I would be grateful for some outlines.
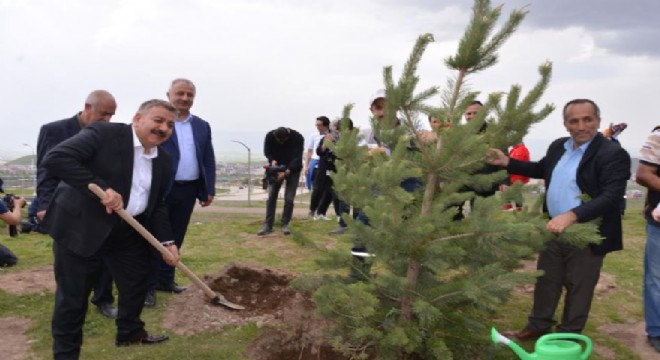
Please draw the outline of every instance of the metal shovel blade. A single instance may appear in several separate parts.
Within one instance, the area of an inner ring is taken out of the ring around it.
[[[243,310],[246,308],[242,306],[231,302],[221,295],[216,293],[215,297],[208,300],[211,304],[224,306],[231,309],[238,310]]]

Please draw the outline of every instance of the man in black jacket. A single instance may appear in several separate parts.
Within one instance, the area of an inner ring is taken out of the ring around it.
[[[140,318],[143,307],[152,267],[152,252],[146,240],[127,223],[112,212],[124,208],[159,239],[172,255],[163,260],[174,266],[180,257],[174,241],[164,197],[171,173],[171,159],[159,145],[172,135],[176,110],[170,103],[160,100],[150,100],[141,105],[131,124],[97,122],[86,127],[76,135],[53,148],[45,157],[42,164],[47,171],[61,180],[50,202],[43,224],[53,239],[55,280],[57,285],[52,323],[54,360],[79,359],[87,302],[98,268],[90,265],[99,257],[108,265],[119,290],[116,345],[153,344],[167,340],[167,336],[148,335]],[[88,190],[89,183],[96,183],[106,194],[102,201]]]
[[[100,121],[109,122],[115,113],[117,105],[115,99],[107,90],[94,90],[86,98],[83,110],[70,118],[51,122],[43,125],[40,130],[37,143],[37,196],[34,203],[38,203],[36,216],[40,221],[44,218],[54,192],[61,180],[47,171],[43,164],[43,159],[50,150],[60,143],[70,138],[92,123]],[[94,294],[91,301],[104,316],[115,319],[117,315],[117,309],[113,306],[114,298],[112,293],[113,287],[113,280],[108,267],[98,258],[96,264],[100,269],[93,285]]]
[[[269,132],[266,136],[264,142],[264,154],[268,161],[270,169],[267,169],[268,185],[268,195],[266,217],[263,228],[256,235],[263,236],[272,232],[274,222],[277,198],[278,194],[283,182],[286,180],[284,200],[284,207],[281,219],[281,227],[284,235],[290,235],[290,230],[288,225],[292,217],[294,205],[295,196],[302,168],[302,160],[304,144],[304,138],[300,133],[292,129],[283,127],[280,127]]]
[[[567,103],[563,109],[564,125],[570,134],[570,138],[560,138],[551,144],[544,158],[537,162],[526,162],[508,158],[501,150],[492,149],[490,164],[505,167],[509,173],[544,179],[547,186],[545,208],[551,218],[545,226],[548,231],[559,234],[575,223],[601,219],[599,230],[603,238],[602,244],[593,244],[585,248],[578,248],[557,240],[550,240],[539,254],[537,269],[544,271],[544,275],[538,278],[535,286],[533,307],[528,319],[528,325],[520,331],[509,334],[520,340],[535,339],[551,331],[555,324],[554,315],[563,287],[567,290],[561,323],[557,327],[558,332],[580,333],[586,324],[594,292],[605,255],[609,252],[622,249],[622,228],[619,204],[624,194],[627,181],[630,177],[630,156],[619,144],[607,140],[598,131],[601,121],[599,108],[593,101],[586,99],[576,99]],[[589,195],[589,201],[583,200],[583,194]]]

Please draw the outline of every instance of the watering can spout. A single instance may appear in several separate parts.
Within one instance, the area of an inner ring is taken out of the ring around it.
[[[520,346],[510,339],[502,335],[493,327],[491,330],[491,339],[494,344],[503,344],[508,346],[520,359],[525,360],[536,360],[536,354],[531,354],[527,352]]]

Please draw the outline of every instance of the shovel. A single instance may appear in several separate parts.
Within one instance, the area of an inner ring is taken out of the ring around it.
[[[231,309],[238,310],[246,309],[242,306],[228,301],[225,297],[211,289],[185,265],[180,260],[175,266],[180,270],[194,283],[200,288],[201,288],[211,304],[224,306]],[[145,228],[124,209],[121,209],[115,212],[125,221],[129,224],[149,242],[154,247],[162,254],[165,256],[171,256],[170,252]],[[106,193],[97,185],[92,183],[88,185],[89,190],[91,191],[101,199],[104,199]]]

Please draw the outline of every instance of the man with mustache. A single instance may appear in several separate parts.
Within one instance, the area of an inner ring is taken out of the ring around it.
[[[70,138],[92,123],[101,121],[109,122],[116,110],[117,105],[115,99],[107,90],[95,90],[90,93],[85,101],[84,109],[73,117],[48,123],[41,127],[37,143],[37,197],[38,201],[37,218],[43,220],[54,192],[60,182],[59,178],[48,172],[42,164],[44,158],[51,149],[63,141]],[[98,257],[96,265],[99,269],[98,275],[93,284],[94,294],[91,301],[104,316],[115,319],[117,315],[117,309],[113,306],[114,298],[112,292],[112,277],[106,265]]]
[[[55,360],[79,359],[80,355],[87,302],[96,270],[90,263],[90,259],[101,258],[108,266],[119,289],[116,346],[125,346],[136,344],[155,344],[168,340],[166,335],[148,335],[140,318],[152,269],[151,261],[153,256],[150,244],[130,225],[113,212],[124,209],[158,238],[168,250],[167,263],[174,266],[179,259],[178,249],[174,243],[164,198],[171,172],[171,159],[160,146],[173,132],[176,109],[164,100],[149,100],[142,104],[133,118],[132,124],[97,122],[86,127],[76,135],[53,148],[44,158],[41,165],[50,173],[61,180],[50,202],[43,224],[54,240],[54,267],[57,286],[52,322],[53,350]],[[106,194],[102,201],[88,190],[89,183],[96,183]]]
[[[551,331],[557,323],[554,316],[563,288],[567,288],[561,322],[556,326],[557,332],[570,333],[581,333],[587,321],[592,300],[605,255],[610,252],[622,249],[622,226],[619,205],[630,176],[630,156],[619,144],[607,140],[598,131],[601,122],[600,111],[596,103],[588,99],[574,99],[565,105],[563,110],[564,126],[571,136],[557,139],[550,145],[544,158],[537,162],[522,161],[507,157],[501,150],[491,149],[490,164],[503,167],[511,174],[516,174],[545,180],[546,188],[544,210],[550,217],[545,230],[559,235],[574,224],[599,219],[599,232],[602,237],[602,243],[580,248],[557,239],[549,240],[538,256],[537,269],[545,272],[536,280],[533,306],[528,318],[528,325],[520,331],[507,334],[521,340],[534,340]]]
[[[210,124],[204,120],[190,113],[196,94],[196,88],[191,80],[179,78],[172,81],[167,96],[170,102],[178,111],[174,129],[171,138],[163,144],[164,150],[171,156],[173,163],[171,177],[171,185],[166,196],[166,203],[168,208],[175,244],[181,249],[194,206],[197,199],[202,207],[210,206],[215,196],[216,166]],[[157,260],[145,305],[151,307],[156,306],[156,299],[155,290],[180,293],[186,289],[177,285],[175,281],[175,269],[162,261]]]

